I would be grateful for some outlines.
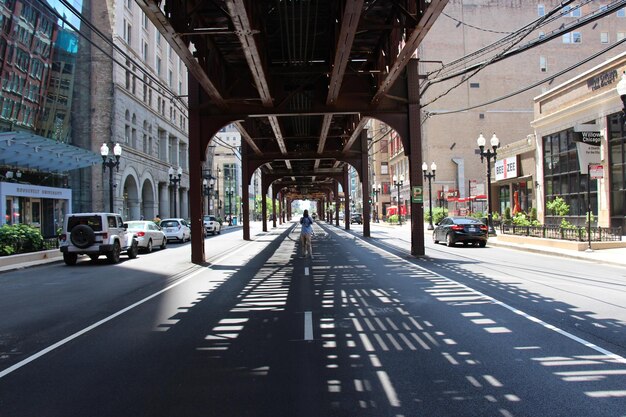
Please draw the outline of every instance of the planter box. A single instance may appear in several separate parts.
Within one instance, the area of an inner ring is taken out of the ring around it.
[[[0,257],[0,271],[3,271],[23,266],[30,266],[38,264],[62,260],[62,254],[57,248],[52,250],[34,252],[5,256]]]
[[[577,251],[584,251],[589,247],[588,242],[571,241],[565,240],[541,238],[526,236],[503,234],[499,234],[496,239],[500,242],[505,242],[523,245],[543,246],[547,247],[570,250]],[[595,242],[591,242],[591,248],[594,250],[621,248],[626,248],[626,241],[609,241]]]

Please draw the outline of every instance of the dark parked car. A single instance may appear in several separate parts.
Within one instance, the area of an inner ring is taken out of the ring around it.
[[[445,240],[448,246],[452,246],[461,241],[464,245],[473,244],[481,247],[485,247],[488,239],[488,229],[486,225],[477,219],[469,217],[446,217],[439,222],[433,232],[433,240],[435,244]]]
[[[351,217],[350,222],[353,224],[361,224],[363,223],[363,219],[362,214],[358,213],[355,213],[351,215]]]

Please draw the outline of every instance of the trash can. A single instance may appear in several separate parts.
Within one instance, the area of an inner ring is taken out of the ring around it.
[[[233,226],[237,225],[237,218],[238,217],[234,216],[232,218],[232,224]]]

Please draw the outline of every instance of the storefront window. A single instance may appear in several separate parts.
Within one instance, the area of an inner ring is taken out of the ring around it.
[[[626,133],[624,129],[624,121],[620,114],[615,114],[608,117],[609,137],[609,157],[611,193],[611,226],[618,227],[616,226],[626,227],[626,157],[625,153],[626,141]]]
[[[573,137],[573,128],[543,137],[544,151],[544,166],[545,202],[553,201],[557,197],[563,198],[570,207],[569,221],[576,224],[584,224],[587,210],[587,176],[580,173],[576,144]],[[591,181],[591,195],[592,211],[597,214],[597,181]],[[561,222],[553,217],[546,209],[546,220],[547,224]]]

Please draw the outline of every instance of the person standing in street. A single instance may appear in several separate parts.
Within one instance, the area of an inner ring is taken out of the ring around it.
[[[304,210],[303,216],[300,220],[301,228],[301,233],[300,235],[301,239],[302,253],[302,257],[306,257],[307,251],[310,258],[313,260],[311,239],[313,234],[313,227],[312,229],[313,221],[309,215],[308,210]]]

